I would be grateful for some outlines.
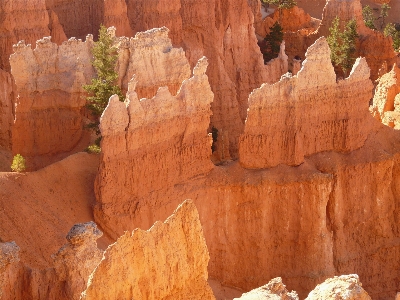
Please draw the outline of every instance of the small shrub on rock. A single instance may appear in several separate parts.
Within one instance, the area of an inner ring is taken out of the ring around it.
[[[26,162],[25,158],[21,155],[20,154],[16,154],[13,159],[11,167],[11,170],[14,172],[24,172],[26,168]]]

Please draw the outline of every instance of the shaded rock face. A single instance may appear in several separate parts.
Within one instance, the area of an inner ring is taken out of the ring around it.
[[[93,221],[88,223],[78,224],[74,225],[67,236],[68,243],[61,248],[53,257],[54,263],[50,268],[40,269],[35,269],[30,267],[22,261],[20,263],[18,255],[19,248],[14,242],[0,244],[0,295],[3,295],[2,299],[28,300],[32,299],[54,299],[71,300],[80,299],[80,295],[85,288],[90,275],[101,260],[103,252],[97,248],[96,240],[102,235]]]
[[[114,237],[121,235],[130,223],[129,215],[136,211],[139,198],[157,190],[162,190],[168,187],[184,182],[193,177],[204,174],[211,170],[213,166],[210,160],[211,150],[211,139],[207,133],[211,113],[210,107],[213,97],[205,72],[208,64],[206,59],[202,58],[195,67],[191,78],[183,82],[176,96],[172,96],[168,88],[160,88],[152,99],[139,99],[135,90],[137,82],[134,78],[130,83],[126,103],[119,102],[116,96],[111,98],[109,103],[101,118],[100,128],[103,137],[102,144],[101,167],[96,181],[97,205],[95,209],[95,215],[104,228]],[[124,206],[123,211],[115,210],[114,199],[118,199]],[[125,206],[127,202],[133,205]],[[126,152],[130,153],[127,158]],[[118,175],[127,174],[123,177]],[[116,216],[120,214],[122,218]]]
[[[342,29],[348,21],[355,19],[357,24],[357,32],[359,36],[357,41],[356,52],[356,56],[360,56],[365,58],[371,70],[370,75],[371,80],[376,80],[382,73],[382,66],[393,65],[396,59],[395,53],[393,50],[391,38],[384,36],[382,32],[371,30],[365,26],[362,15],[362,8],[360,0],[328,0],[323,11],[321,23],[317,30],[310,30],[313,26],[293,32],[289,31],[285,33],[284,39],[286,42],[287,53],[290,59],[296,56],[303,58],[309,46],[313,44],[318,38],[323,36],[327,37],[329,34],[329,28],[336,17],[340,17]],[[379,53],[378,57],[375,53]]]
[[[0,149],[11,150],[12,134],[12,126],[14,119],[13,105],[14,103],[14,91],[15,87],[13,83],[13,80],[10,74],[0,69],[0,131]]]
[[[379,77],[379,82],[375,90],[372,107],[371,106],[372,113],[376,119],[380,121],[386,125],[392,127],[396,129],[400,129],[400,123],[399,125],[400,117],[400,69],[395,64],[390,72],[386,73],[380,79]]]
[[[124,104],[113,98],[101,121],[104,134],[102,163],[96,185],[97,201],[96,220],[114,236],[136,227],[149,228],[155,220],[167,217],[181,199],[191,198],[197,205],[210,255],[209,271],[211,276],[224,284],[248,290],[263,285],[271,278],[282,276],[289,288],[299,291],[300,297],[305,297],[318,283],[337,274],[359,273],[365,284],[366,290],[375,298],[393,297],[397,289],[399,263],[397,259],[400,249],[394,242],[399,238],[399,213],[397,184],[400,138],[397,132],[380,124],[369,115],[368,109],[372,88],[367,65],[362,58],[357,61],[349,78],[337,82],[329,57],[326,41],[322,38],[311,48],[300,72],[294,77],[286,76],[273,86],[265,85],[251,95],[245,135],[250,138],[268,127],[257,122],[268,122],[271,112],[276,113],[298,130],[298,139],[303,143],[301,149],[290,136],[273,152],[264,161],[264,151],[249,151],[264,147],[262,142],[246,146],[247,138],[242,138],[243,160],[208,169],[210,145],[205,135],[207,121],[197,121],[185,130],[185,136],[190,132],[198,150],[188,151],[174,147],[174,156],[162,154],[168,161],[157,157],[153,149],[161,149],[160,154],[171,145],[182,126],[176,123],[167,130],[160,130],[159,120],[168,120],[171,111],[180,110],[164,108],[165,116],[152,112],[157,99],[169,99],[170,94],[161,88],[155,98],[135,102],[134,81],[128,94],[130,101]],[[185,85],[203,80],[197,71],[203,68],[195,68],[194,77],[185,81],[176,98],[188,95]],[[191,112],[204,119],[209,115],[208,105],[197,105]],[[260,93],[263,89],[275,91],[277,101],[267,93]],[[274,141],[285,140],[278,127]],[[259,160],[267,164],[253,166],[259,170],[246,169]],[[179,138],[172,145],[185,145],[186,138]],[[181,171],[175,173],[174,162],[180,160]],[[200,166],[191,165],[189,173],[184,167],[191,163],[202,162]],[[188,154],[193,155],[189,161],[183,157]],[[186,105],[199,100],[185,100]],[[159,139],[158,132],[162,132],[164,140]],[[169,100],[162,101],[170,107]],[[154,122],[147,121],[147,114]],[[148,142],[143,136],[151,137]],[[289,104],[284,100],[290,98]]]
[[[68,38],[73,37],[83,40],[87,34],[93,34],[97,39],[97,34],[104,17],[104,0],[67,0],[69,1],[61,0],[44,0],[47,9],[56,16],[65,33]]]
[[[135,32],[157,27],[165,26],[169,28],[172,44],[183,46],[192,68],[202,56],[206,56],[210,61],[210,65],[207,71],[211,87],[215,97],[212,107],[213,114],[211,118],[211,125],[224,132],[229,139],[230,156],[237,159],[239,135],[242,131],[246,115],[248,95],[252,90],[268,80],[269,76],[264,67],[263,60],[254,33],[252,8],[248,5],[248,1],[224,0],[190,1],[170,1],[160,0],[156,1],[131,0],[127,2],[127,13],[131,28]]]
[[[290,292],[287,290],[280,277],[272,279],[268,284],[244,294],[239,298],[234,298],[237,300],[241,299],[242,300],[260,300],[264,299],[289,300],[298,300],[299,298],[296,292]]]
[[[136,229],[131,233],[127,232],[118,239],[116,243],[108,247],[100,263],[91,276],[87,288],[82,294],[82,299],[172,299],[215,299],[211,289],[207,282],[208,275],[207,268],[209,257],[198,213],[194,204],[191,200],[185,200],[164,223],[157,222],[147,231]]]
[[[336,300],[370,300],[371,298],[368,294],[362,287],[362,285],[357,274],[349,275],[336,276],[333,278],[328,279],[324,282],[316,287],[313,291],[311,291],[306,300],[317,300],[322,299],[331,300],[329,299]]]
[[[90,275],[99,263],[103,256],[103,252],[97,248],[97,239],[102,236],[102,232],[99,230],[94,222],[90,222],[86,223],[81,223],[73,226],[66,237],[68,243],[61,248],[55,255],[53,255],[55,271],[59,280],[66,282],[65,291],[68,299],[79,299],[81,293],[86,287]]]
[[[12,52],[12,46],[20,40],[24,39],[29,43],[33,43],[44,36],[50,35],[50,31],[48,27],[49,19],[45,4],[45,0],[36,0],[32,1],[20,0],[14,1],[2,1],[0,4],[0,14],[3,16],[0,20],[0,28],[2,29],[0,35],[0,68],[9,71],[10,66],[8,61],[9,57]]]
[[[85,93],[82,86],[89,83],[95,72],[91,64],[91,50],[93,43],[92,39],[89,35],[86,42],[74,39],[70,39],[59,46],[46,38],[37,41],[36,48],[32,50],[31,46],[21,42],[14,46],[14,54],[10,56],[11,70],[17,87],[16,96],[15,121],[12,130],[13,134],[12,145],[13,154],[19,153],[27,158],[29,169],[37,169],[66,156],[89,134],[83,131],[84,120],[80,110],[85,106]]]
[[[365,99],[371,98],[373,86],[369,79],[369,69],[364,59],[359,59],[354,66],[351,75],[345,80],[336,82],[336,77],[333,67],[330,62],[330,52],[328,44],[324,38],[320,38],[308,49],[303,67],[296,76],[282,79],[279,83],[272,85],[265,84],[250,95],[249,100],[249,108],[244,133],[241,137],[240,144],[240,162],[246,168],[264,168],[273,167],[283,163],[290,165],[298,165],[304,162],[304,157],[323,151],[330,151],[347,152],[355,150],[363,145],[371,129],[368,108],[360,111],[360,107],[366,107]],[[309,111],[315,111],[316,113],[304,113]]]

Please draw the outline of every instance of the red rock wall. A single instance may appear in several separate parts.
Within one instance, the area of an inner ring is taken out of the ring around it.
[[[14,119],[13,107],[14,103],[14,89],[13,80],[10,74],[0,69],[0,131],[0,149],[10,150],[11,148],[12,126]]]
[[[81,151],[85,146],[79,144],[88,133],[83,130],[84,123],[81,110],[85,105],[85,93],[81,85],[87,84],[94,75],[94,71],[91,65],[91,55],[92,39],[85,42],[72,39],[59,46],[53,43],[47,38],[38,41],[34,50],[28,45],[20,43],[14,47],[15,53],[10,57],[11,70],[17,89],[15,116],[15,122],[13,128],[12,150],[14,154],[19,153],[28,159],[28,167],[36,169],[68,155],[78,145]]]
[[[104,7],[105,5],[104,0],[44,0],[46,7],[50,13],[53,12],[57,16],[65,34],[68,38],[75,37],[75,38],[84,40],[87,34],[93,34],[97,38],[98,31],[104,18]]]
[[[211,139],[207,133],[211,111],[210,107],[213,97],[205,72],[208,63],[204,57],[199,62],[194,69],[193,77],[184,81],[177,95],[173,97],[167,88],[160,88],[154,98],[139,100],[135,91],[136,81],[131,81],[127,96],[127,104],[123,103],[112,97],[108,106],[102,115],[100,127],[103,137],[101,145],[102,149],[101,167],[96,181],[97,205],[95,209],[96,220],[115,238],[123,234],[130,213],[136,210],[137,204],[125,206],[154,191],[163,190],[168,187],[179,184],[193,177],[204,174],[212,169],[211,157]],[[114,199],[119,199],[117,210]],[[124,207],[120,212],[119,203]]]
[[[12,46],[22,39],[29,43],[33,44],[42,37],[51,35],[48,27],[49,23],[49,18],[45,4],[45,0],[17,0],[15,1],[1,1],[0,6],[0,14],[3,16],[0,20],[0,26],[1,30],[0,35],[0,68],[9,71],[10,68],[9,57],[13,53]]]

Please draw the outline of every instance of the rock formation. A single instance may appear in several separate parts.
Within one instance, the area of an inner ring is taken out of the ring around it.
[[[128,83],[132,78],[134,74],[137,78],[136,91],[138,98],[153,98],[159,87],[167,87],[172,95],[176,95],[183,81],[190,77],[190,66],[182,48],[173,48],[169,35],[169,29],[163,26],[162,28],[152,29],[145,32],[138,32],[133,39],[124,37],[117,39],[119,50],[119,59],[118,64],[119,80],[123,90],[127,91],[128,87]],[[115,30],[111,28],[108,30]]]
[[[103,22],[104,16],[105,1],[103,0],[44,0],[46,7],[50,14],[56,16],[65,33],[68,38],[74,37],[82,40],[89,34],[93,34],[96,38],[101,23]],[[41,35],[46,36],[48,35]]]
[[[10,150],[11,148],[12,125],[14,120],[13,115],[14,91],[14,87],[12,78],[10,74],[0,69],[0,131],[0,150],[3,149]]]
[[[113,98],[101,121],[105,137],[102,144],[104,150],[96,188],[97,197],[96,220],[113,236],[136,227],[149,228],[155,220],[165,218],[182,199],[193,199],[198,209],[210,255],[209,274],[224,285],[249,290],[262,285],[273,277],[282,276],[290,289],[297,290],[302,298],[319,283],[336,274],[359,273],[372,297],[382,298],[395,295],[398,263],[388,263],[396,258],[400,247],[392,245],[398,237],[397,179],[398,175],[397,154],[400,150],[400,137],[392,129],[380,125],[368,112],[368,104],[372,95],[372,84],[369,78],[369,70],[363,58],[357,61],[349,78],[337,82],[329,57],[329,52],[325,39],[320,39],[309,51],[307,59],[297,76],[283,78],[273,85],[264,85],[251,95],[246,130],[241,141],[240,161],[209,168],[210,139],[206,138],[207,121],[197,122],[188,132],[197,132],[198,139],[191,143],[204,146],[204,154],[180,151],[182,138],[170,139],[182,126],[169,126],[167,130],[161,130],[158,114],[153,123],[145,123],[142,118],[127,112],[133,109],[132,103],[140,103],[134,111],[147,110],[155,99],[162,99],[165,89],[160,89],[156,98],[130,102],[125,104]],[[260,165],[266,152],[252,149],[262,149],[264,142],[248,142],[250,138],[269,128],[265,126],[276,112],[277,126],[273,132],[277,146],[270,152],[273,162]],[[166,145],[174,145],[176,156],[164,155],[168,162],[154,156],[154,149],[161,149],[156,153],[164,153],[165,146],[158,144],[158,132],[163,132]],[[302,148],[296,146],[295,140],[281,131],[284,121],[289,123],[288,129],[303,142]],[[201,167],[190,167],[190,176],[185,176],[189,162],[199,163]],[[196,111],[205,118],[209,115],[208,109],[199,107]],[[180,161],[181,173],[173,173],[175,161]],[[151,143],[146,141],[141,131],[151,133]],[[269,169],[249,170],[241,166],[262,168],[277,165]],[[127,97],[134,99],[133,82]],[[265,90],[274,91],[276,100],[268,93],[261,93]],[[182,84],[196,81],[196,75]],[[185,95],[183,87],[177,97]],[[364,209],[356,209],[362,201]],[[281,163],[295,164],[291,168]],[[132,123],[136,129],[130,134]],[[373,267],[383,264],[385,268]],[[375,233],[383,238],[374,238]]]
[[[91,64],[91,48],[93,44],[93,39],[89,35],[85,43],[72,38],[59,46],[46,38],[37,41],[36,48],[32,50],[31,45],[26,45],[23,41],[14,46],[14,54],[10,56],[11,71],[17,87],[16,96],[15,121],[13,128],[12,149],[14,154],[19,153],[27,158],[28,166],[32,169],[37,169],[66,156],[75,150],[76,146],[81,151],[85,146],[79,144],[90,134],[83,130],[84,120],[80,110],[85,106],[85,93],[82,86],[89,83],[95,72]]]
[[[267,284],[261,287],[244,294],[239,298],[234,298],[237,300],[241,299],[242,300],[259,300],[265,299],[288,300],[299,300],[298,296],[296,292],[289,292],[286,287],[283,283],[281,278],[278,277],[273,279]]]
[[[368,294],[362,287],[362,285],[359,279],[358,275],[352,274],[354,275],[348,275],[336,276],[333,278],[328,279],[323,283],[319,285],[312,291],[311,291],[306,300],[317,300],[321,299],[328,300],[371,300],[371,298]]]
[[[0,20],[0,28],[2,29],[0,35],[0,68],[9,72],[9,56],[12,52],[12,46],[22,39],[24,39],[29,43],[33,43],[44,36],[50,35],[50,31],[48,27],[49,23],[49,18],[45,4],[45,0],[35,0],[31,1],[19,0],[14,1],[2,1],[0,4],[0,10],[2,17]]]
[[[74,224],[93,220],[92,206],[95,201],[93,190],[93,185],[99,162],[99,156],[85,153],[78,153],[38,171],[29,173],[0,173],[0,209],[2,216],[0,230],[0,241],[15,241],[21,249],[19,256],[24,263],[34,269],[43,269],[49,267],[53,262],[51,255],[57,252],[60,247],[65,243],[65,235]],[[104,241],[101,245],[104,247]]]
[[[116,36],[122,36],[133,37],[134,33],[130,26],[128,17],[127,16],[127,5],[125,0],[104,0],[104,24],[107,28],[112,27],[116,27]]]
[[[387,73],[378,79],[378,84],[376,88],[371,109],[373,114],[377,120],[382,121],[385,125],[399,129],[400,114],[400,69],[395,64],[390,72]]]
[[[358,38],[356,49],[356,56],[360,56],[365,58],[371,70],[371,79],[376,80],[382,72],[382,66],[388,65],[392,66],[396,59],[396,56],[393,50],[391,38],[386,37],[379,31],[372,30],[365,26],[362,15],[362,8],[360,0],[328,0],[323,11],[321,24],[316,28],[318,24],[316,20],[308,24],[304,23],[305,28],[296,30],[298,25],[292,27],[287,25],[289,29],[285,32],[284,39],[286,43],[286,51],[289,57],[289,62],[296,56],[304,59],[304,55],[309,46],[311,45],[320,37],[329,35],[329,29],[335,17],[339,17],[341,21],[341,29],[349,20],[356,19]],[[266,18],[264,21],[265,25],[257,28],[259,34],[263,34],[268,26],[273,24],[272,18]],[[292,19],[290,14],[293,9],[286,12],[286,18],[282,18],[282,22],[290,24]],[[308,19],[305,14],[297,12],[297,13],[305,23]],[[289,22],[285,22],[287,17]]]
[[[54,256],[54,265],[41,269],[31,268],[28,264],[18,257],[19,248],[14,242],[0,244],[0,265],[0,293],[1,299],[29,300],[38,299],[49,299],[72,300],[79,299],[81,294],[85,287],[90,275],[101,260],[103,252],[97,248],[96,239],[102,235],[93,222],[82,224],[76,224],[71,230],[67,236],[68,244],[64,245]]]
[[[210,160],[211,150],[211,140],[207,133],[211,113],[210,107],[213,97],[205,72],[208,64],[206,58],[201,58],[193,71],[193,77],[183,82],[176,96],[172,96],[167,87],[160,88],[152,99],[139,99],[135,90],[137,82],[134,78],[129,85],[126,103],[119,102],[117,97],[112,97],[102,116],[100,127],[103,138],[102,143],[102,163],[96,182],[96,189],[98,202],[95,212],[97,219],[115,238],[120,235],[128,228],[127,219],[118,217],[121,214],[127,217],[136,210],[139,197],[143,197],[152,191],[160,190],[178,184],[198,175],[205,174],[213,168]],[[122,205],[115,206],[114,201],[117,197]],[[126,173],[126,177],[118,176]],[[126,206],[127,201],[132,204]],[[119,187],[111,190],[110,187]]]
[[[304,162],[304,157],[320,152],[333,150],[340,152],[347,152],[355,150],[363,145],[371,129],[370,123],[366,121],[370,112],[366,109],[360,111],[360,107],[365,107],[365,100],[371,97],[373,87],[369,79],[369,69],[364,59],[359,59],[354,66],[350,76],[345,80],[336,82],[336,76],[330,60],[330,52],[328,44],[324,38],[320,38],[308,49],[303,67],[295,77],[288,77],[273,85],[265,84],[250,95],[249,100],[249,108],[244,133],[241,137],[240,144],[240,162],[246,168],[263,168],[274,167],[281,163],[289,165],[298,165]],[[319,113],[299,113],[311,110]],[[332,111],[326,111],[328,107],[332,107]]]
[[[162,299],[215,299],[211,289],[207,282],[208,275],[207,268],[209,257],[198,213],[192,201],[186,199],[164,223],[157,222],[147,231],[136,229],[131,233],[127,232],[118,239],[116,243],[107,248],[100,263],[91,276],[87,288],[82,295],[82,299],[88,300],[93,299],[147,299],[151,300]]]
[[[71,229],[66,237],[68,243],[63,246],[53,257],[54,261],[54,265],[58,280],[65,282],[65,290],[66,298],[72,300],[79,299],[81,294],[85,289],[90,275],[100,262],[103,256],[103,252],[97,248],[97,239],[102,236],[102,232],[99,230],[94,222],[75,224]]]

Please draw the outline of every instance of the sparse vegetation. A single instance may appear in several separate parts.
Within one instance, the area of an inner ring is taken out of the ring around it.
[[[388,16],[390,8],[392,8],[386,3],[384,3],[383,5],[382,3],[380,15],[378,19],[382,20],[381,21],[381,28],[382,30],[385,26],[386,22],[386,17]]]
[[[394,24],[390,23],[388,23],[385,28],[384,31],[384,35],[387,36],[391,36],[393,41],[393,47],[395,51],[400,51],[400,25],[396,27]]]
[[[118,74],[115,69],[118,58],[117,48],[113,46],[113,39],[107,31],[105,26],[101,25],[99,32],[99,38],[97,42],[95,42],[92,52],[94,59],[92,64],[96,71],[97,77],[93,78],[90,84],[83,87],[89,94],[87,98],[87,106],[95,120],[86,127],[93,129],[98,136],[100,136],[99,123],[100,117],[107,105],[110,97],[115,94],[119,95],[120,100],[125,101],[120,88],[116,83],[118,76]]]
[[[340,67],[343,72],[345,76],[347,76],[353,65],[356,59],[355,55],[356,49],[356,41],[358,36],[357,31],[357,25],[354,19],[349,21],[345,26],[343,31],[340,30],[340,21],[339,17],[336,17],[333,22],[331,27],[329,29],[330,33],[327,39],[329,45],[331,50],[331,58],[332,62],[335,66]]]
[[[24,172],[26,168],[26,162],[25,158],[21,155],[20,154],[16,154],[13,159],[11,166],[11,170],[14,172]]]
[[[362,12],[365,25],[371,29],[375,30],[377,29],[374,23],[375,21],[375,19],[372,8],[368,5],[367,5],[363,8]]]
[[[261,52],[262,52],[264,60],[264,63],[266,63],[272,59],[278,57],[280,50],[280,46],[283,40],[283,29],[278,22],[275,22],[273,26],[271,27],[270,28],[270,33],[267,34],[263,41],[259,44]]]
[[[272,4],[278,7],[278,9],[289,9],[297,5],[296,1],[292,0],[259,0],[264,4]]]
[[[91,154],[99,154],[101,153],[101,149],[99,145],[95,144],[89,146],[84,150],[88,153]]]

